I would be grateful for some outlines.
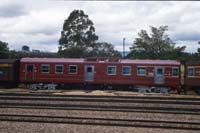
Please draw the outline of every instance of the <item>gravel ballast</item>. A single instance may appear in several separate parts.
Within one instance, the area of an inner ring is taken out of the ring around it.
[[[3,133],[189,133],[187,132],[194,133],[199,133],[199,131],[180,130],[170,129],[149,128],[122,127],[108,126],[102,126],[84,125],[64,124],[60,124],[34,123],[14,122],[0,122],[0,132]]]

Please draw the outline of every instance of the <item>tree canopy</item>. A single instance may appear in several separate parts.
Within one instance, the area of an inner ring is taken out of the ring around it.
[[[0,41],[0,58],[8,58],[9,56],[9,52],[8,43]]]
[[[69,56],[70,56],[68,52],[69,52],[74,49],[75,53],[73,53],[72,57],[78,57],[82,56],[83,53],[89,49],[93,48],[93,44],[98,40],[98,36],[95,34],[95,30],[93,22],[89,19],[88,15],[87,15],[81,10],[75,10],[71,12],[69,16],[64,22],[63,26],[63,30],[61,32],[61,37],[59,40],[59,53],[64,54],[66,53],[68,57]],[[77,54],[79,55],[74,55]]]
[[[181,47],[175,47],[175,43],[171,40],[167,34],[164,33],[168,30],[168,27],[166,26],[161,26],[158,28],[151,26],[151,34],[148,34],[146,30],[141,30],[140,34],[139,32],[138,35],[139,37],[135,39],[131,48],[130,49],[131,51],[129,55],[128,56],[133,58],[137,58],[154,59],[158,59],[173,58],[178,54],[179,54],[185,50],[185,46]]]

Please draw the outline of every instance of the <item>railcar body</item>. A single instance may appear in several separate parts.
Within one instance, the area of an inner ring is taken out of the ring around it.
[[[11,59],[1,59],[0,62],[0,85],[13,86],[17,86],[17,85],[19,81],[19,60]]]
[[[119,59],[93,58],[82,59],[43,58],[22,58],[20,66],[20,82],[27,84],[37,84],[41,83],[48,84],[82,84],[105,85],[117,85],[140,86],[155,86],[176,87],[181,85],[180,80],[180,62],[171,60],[141,60]]]
[[[84,76],[83,73],[84,70],[82,69],[84,60],[82,59],[72,59],[54,58],[23,58],[21,59],[20,70],[20,81],[23,83],[82,83],[83,81]]]
[[[200,62],[187,62],[185,65],[185,85],[187,89],[189,89],[193,88],[197,90],[200,95]]]

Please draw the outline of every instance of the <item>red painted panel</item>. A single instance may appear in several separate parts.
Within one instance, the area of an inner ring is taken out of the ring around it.
[[[196,86],[200,86],[200,65],[199,64],[195,64],[193,65],[189,64],[187,65],[185,71],[186,69],[185,74],[185,85],[191,87]],[[188,67],[193,67],[195,71],[195,72],[193,77],[189,77],[188,74]]]

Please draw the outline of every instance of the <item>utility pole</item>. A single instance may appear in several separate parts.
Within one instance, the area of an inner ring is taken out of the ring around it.
[[[123,59],[125,56],[125,36],[123,39]]]

